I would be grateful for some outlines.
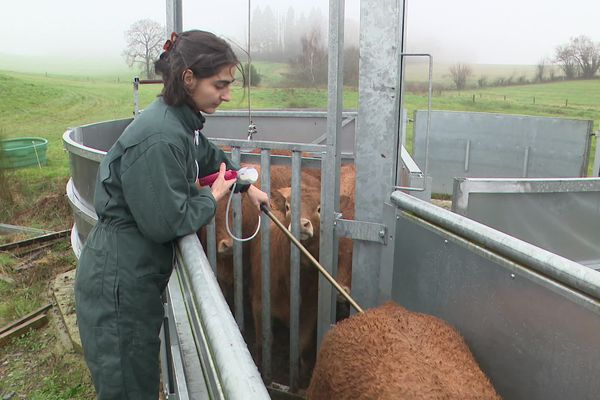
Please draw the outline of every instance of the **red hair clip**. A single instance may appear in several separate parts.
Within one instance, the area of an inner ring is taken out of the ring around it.
[[[172,31],[171,38],[166,41],[163,47],[163,50],[166,52],[170,51],[170,50],[173,46],[175,43],[176,38],[177,40],[177,33]]]

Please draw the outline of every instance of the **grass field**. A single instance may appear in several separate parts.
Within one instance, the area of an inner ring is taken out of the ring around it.
[[[65,75],[0,72],[0,136],[6,138],[26,136],[40,136],[48,139],[48,166],[41,169],[30,168],[6,173],[29,183],[22,186],[31,194],[51,188],[57,188],[56,179],[66,179],[69,175],[68,157],[63,149],[62,134],[69,127],[109,120],[131,117],[133,110],[133,93],[131,81],[108,79],[103,74],[98,78],[79,75]],[[436,109],[561,117],[593,120],[596,131],[600,120],[600,80],[590,80],[491,88],[479,90],[451,91],[435,91],[431,105]],[[261,86],[244,91],[241,87],[235,87],[232,102],[223,105],[222,109],[247,109],[247,99],[251,99],[252,109],[327,109],[327,88],[282,88],[276,87],[285,70],[285,64],[257,64],[258,71],[269,71],[272,75],[265,77]],[[427,105],[427,94],[407,92],[404,97],[409,117],[417,109],[425,109]],[[158,85],[147,85],[140,88],[140,104],[143,108],[154,99],[159,91]],[[344,91],[344,108],[355,110],[358,106],[358,94],[356,89],[348,88]],[[406,143],[411,148],[411,125]],[[0,217],[6,218],[8,214],[0,208]],[[591,155],[594,155],[595,143],[593,139]],[[239,137],[246,137],[242,131]]]
[[[68,156],[63,149],[62,136],[68,127],[103,121],[131,117],[133,109],[132,74],[118,69],[90,74],[74,69],[61,70],[48,68],[53,64],[39,65],[34,72],[14,72],[2,61],[0,67],[0,113],[0,137],[40,136],[49,140],[48,165],[44,167],[0,171],[4,176],[0,190],[10,194],[10,201],[0,195],[0,222],[55,230],[70,228],[70,211],[64,200],[65,184],[70,174]],[[596,131],[600,120],[600,80],[592,80],[492,88],[460,91],[435,91],[432,101],[433,109],[547,116],[593,120]],[[51,345],[53,338],[49,329],[15,341],[0,362],[10,361],[10,367],[0,367],[0,398],[4,391],[15,391],[35,399],[92,398],[91,389],[80,360],[66,356]],[[232,102],[224,105],[222,109],[246,109],[249,95],[254,109],[327,109],[327,88],[304,89],[280,87],[286,71],[286,64],[256,63],[257,70],[264,75],[261,86],[245,91],[239,87],[235,88]],[[41,275],[23,276],[14,281],[0,280],[0,325],[30,312],[47,301],[45,286],[50,276],[65,267],[72,268],[75,262],[67,245],[54,251],[59,255]],[[410,116],[417,109],[426,109],[428,97],[422,93],[405,93],[405,105]],[[147,106],[159,92],[159,86],[148,85],[140,89],[140,106]],[[510,71],[522,71],[515,66],[497,67],[478,68],[490,76],[504,76]],[[344,108],[356,109],[358,105],[358,92],[349,88],[344,91]],[[18,261],[7,255],[0,254],[0,278]],[[38,357],[40,369],[22,361],[16,354]],[[447,78],[440,66],[434,78],[441,83]],[[422,72],[415,67],[408,75],[420,76]],[[60,368],[72,373],[73,377],[61,375]],[[32,374],[45,376],[44,381],[34,380]],[[58,363],[56,368],[49,366],[53,361]],[[242,131],[239,138],[246,138]]]

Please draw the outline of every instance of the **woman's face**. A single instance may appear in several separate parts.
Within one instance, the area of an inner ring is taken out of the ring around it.
[[[196,78],[190,69],[184,72],[184,81],[189,90],[198,111],[208,114],[213,114],[223,101],[227,102],[231,100],[230,86],[235,80],[234,76],[236,69],[235,65],[223,67],[217,74],[206,78]]]

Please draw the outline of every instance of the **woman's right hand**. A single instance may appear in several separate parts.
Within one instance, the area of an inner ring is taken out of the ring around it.
[[[236,182],[236,178],[228,180],[225,180],[224,175],[225,177],[226,167],[225,163],[221,163],[218,176],[216,180],[212,183],[211,189],[213,196],[217,202],[222,199],[225,195],[229,193],[229,191],[234,183]]]

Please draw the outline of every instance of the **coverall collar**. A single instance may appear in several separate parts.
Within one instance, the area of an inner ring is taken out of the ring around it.
[[[195,111],[187,105],[185,103],[184,105],[171,107],[173,111],[179,118],[186,127],[189,128],[190,133],[191,133],[197,130],[202,130],[205,121],[205,117],[199,112]]]

